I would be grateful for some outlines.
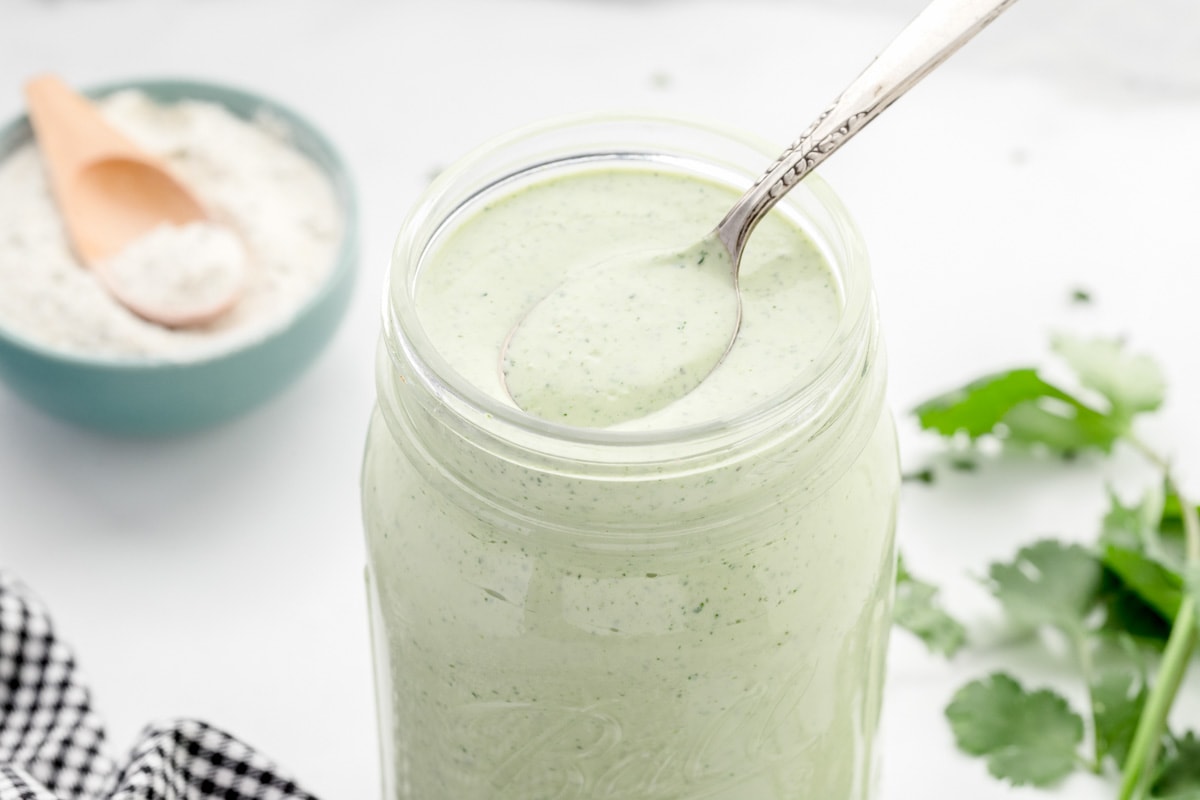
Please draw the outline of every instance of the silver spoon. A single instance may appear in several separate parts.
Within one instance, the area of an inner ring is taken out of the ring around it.
[[[738,276],[742,254],[751,232],[777,202],[812,170],[1016,1],[1012,0],[933,0],[877,57],[746,192],[706,238],[683,250],[661,253],[634,253],[571,272],[570,279],[537,303],[511,330],[501,349],[501,379],[509,395],[525,412],[583,427],[611,425],[656,411],[693,390],[729,352],[742,324]],[[664,296],[677,269],[691,269],[698,278],[686,308],[680,309],[678,297]],[[645,347],[673,353],[667,369],[660,363],[642,371],[619,353]],[[591,301],[613,287],[621,288],[622,306],[591,313]]]

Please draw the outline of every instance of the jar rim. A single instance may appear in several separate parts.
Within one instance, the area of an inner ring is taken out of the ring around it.
[[[765,166],[782,150],[753,134],[693,117],[639,112],[595,112],[557,117],[528,124],[487,140],[453,163],[433,180],[407,215],[395,244],[385,285],[383,316],[385,343],[394,362],[401,358],[439,401],[452,406],[460,416],[486,421],[492,432],[536,437],[564,455],[577,448],[612,448],[622,452],[730,439],[744,441],[794,415],[795,409],[813,405],[852,367],[848,351],[860,349],[847,345],[861,340],[873,324],[874,299],[862,235],[841,200],[820,176],[811,172],[789,197],[807,191],[836,224],[839,234],[856,250],[857,256],[829,264],[842,284],[842,313],[833,334],[825,342],[818,356],[779,390],[735,412],[682,426],[635,430],[580,427],[543,419],[501,402],[465,378],[446,361],[426,333],[413,301],[413,290],[428,245],[436,238],[437,230],[421,243],[415,234],[434,215],[436,202],[490,156],[520,143],[572,129],[621,124],[664,126],[716,137],[763,154]],[[439,227],[457,211],[495,188],[503,179],[477,186],[438,221]],[[396,303],[395,283],[402,280],[406,303]],[[550,158],[538,166],[549,166],[569,159],[566,155]],[[668,459],[679,460],[679,449],[672,449]],[[703,154],[688,153],[689,157],[703,160]],[[666,147],[657,152],[672,154]],[[576,149],[574,158],[585,154]]]

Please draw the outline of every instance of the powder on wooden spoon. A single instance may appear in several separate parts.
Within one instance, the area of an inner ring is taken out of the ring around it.
[[[198,221],[182,225],[162,224],[136,239],[97,267],[106,274],[109,288],[134,309],[161,313],[165,319],[176,319],[180,325],[191,324],[185,320],[230,307],[245,280],[247,254],[239,237],[227,226],[208,221]]]

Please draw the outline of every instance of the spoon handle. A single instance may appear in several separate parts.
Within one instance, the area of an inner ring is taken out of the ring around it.
[[[736,262],[747,239],[754,227],[786,193],[814,168],[1016,1],[1012,0],[932,0],[920,14],[904,29],[779,158],[739,200],[717,227],[717,233]]]
[[[69,177],[90,165],[105,159],[121,159],[133,161],[150,161],[149,156],[110,123],[92,102],[52,74],[43,74],[30,79],[24,87],[30,121],[51,171]]]

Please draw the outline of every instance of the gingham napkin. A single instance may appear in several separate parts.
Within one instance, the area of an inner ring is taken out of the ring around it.
[[[92,708],[90,691],[80,681],[71,649],[56,637],[50,617],[25,586],[0,570],[0,800],[317,800],[276,769],[275,765],[229,735],[200,721],[180,720],[150,725],[122,767],[104,753],[105,736],[103,724]]]

